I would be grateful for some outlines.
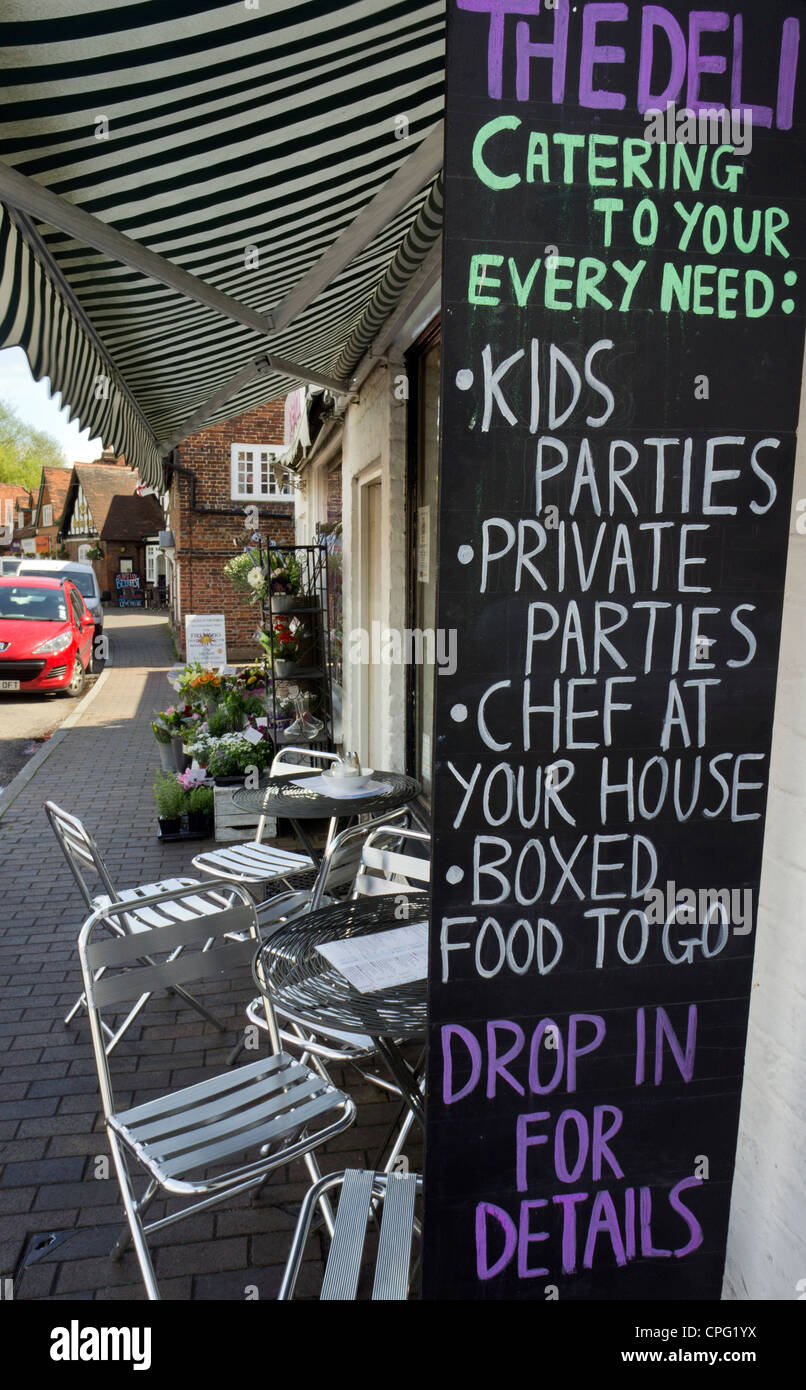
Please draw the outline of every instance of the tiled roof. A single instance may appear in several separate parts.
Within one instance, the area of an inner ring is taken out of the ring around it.
[[[60,523],[71,480],[71,469],[64,467],[43,467],[44,485],[47,489],[49,500],[53,507],[53,520],[56,525]]]
[[[104,524],[100,531],[101,540],[111,540],[140,542],[146,537],[157,533],[164,525],[162,511],[154,496],[126,496],[118,495],[113,498]]]

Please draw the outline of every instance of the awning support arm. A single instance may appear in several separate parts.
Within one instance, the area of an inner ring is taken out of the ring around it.
[[[441,120],[380,191],[298,285],[272,311],[274,332],[281,331],[300,315],[335,278],[415,196],[435,178],[443,164],[444,124]]]
[[[154,280],[264,336],[275,331],[272,315],[259,313],[176,266],[166,259],[5,164],[0,162],[0,201],[44,223],[55,227],[114,260],[140,272]]]

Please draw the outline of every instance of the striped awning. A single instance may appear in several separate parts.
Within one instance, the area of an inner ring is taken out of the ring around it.
[[[5,0],[0,42],[5,52],[0,157],[0,346],[22,345],[37,379],[46,375],[80,424],[128,459],[148,485],[161,486],[163,456],[188,431],[236,414],[307,381],[345,391],[369,326],[432,235],[440,204],[438,175],[444,74],[444,7],[442,0],[359,0],[353,4],[283,0],[171,0]]]

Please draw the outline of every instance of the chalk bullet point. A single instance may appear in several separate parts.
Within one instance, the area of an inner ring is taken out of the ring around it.
[[[791,314],[795,308],[795,302],[791,299],[784,299],[781,305],[782,311],[786,314]]]
[[[797,273],[792,270],[785,272],[784,281],[787,286],[794,286],[797,282]]]
[[[463,880],[464,874],[461,867],[454,865],[449,868],[446,873],[446,879],[449,884],[458,884]]]
[[[453,706],[451,710],[451,718],[456,722],[463,722],[467,718],[468,712],[467,707],[463,704],[460,703]]]
[[[461,564],[466,565],[470,563],[474,557],[474,551],[472,546],[464,544],[460,546],[457,552],[457,558]]]
[[[457,372],[456,379],[456,384],[459,390],[466,391],[470,389],[474,380],[474,375],[472,370],[468,369],[462,369]]]

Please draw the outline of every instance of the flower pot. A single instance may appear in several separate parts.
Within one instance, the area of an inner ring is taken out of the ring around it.
[[[171,746],[173,757],[173,768],[167,770],[174,770],[178,772],[184,771],[187,765],[185,752],[181,737],[182,736],[176,735],[171,738]]]
[[[161,770],[165,772],[173,772],[176,770],[175,766],[174,751],[170,740],[168,743],[158,742],[158,748]]]
[[[204,833],[212,837],[214,818],[212,812],[188,812],[188,827],[191,832],[198,833]]]
[[[287,612],[291,610],[297,606],[297,596],[292,594],[273,594],[271,597],[271,608],[273,613],[279,614]]]
[[[179,834],[181,829],[181,817],[166,818],[158,817],[158,821],[160,832],[163,836],[170,835]]]
[[[298,666],[298,661],[293,661],[277,660],[275,663],[275,671],[278,678],[283,679],[289,678],[293,676],[297,670]]]
[[[230,787],[243,785],[244,779],[244,774],[240,773],[241,774],[221,775],[215,776],[213,779],[216,786]]]

